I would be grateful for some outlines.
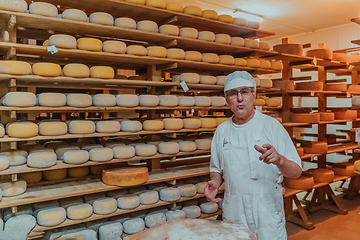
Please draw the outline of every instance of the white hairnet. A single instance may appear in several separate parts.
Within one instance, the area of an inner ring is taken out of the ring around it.
[[[224,88],[224,92],[228,91],[228,90],[240,87],[253,87],[255,90],[256,92],[256,83],[254,79],[248,72],[244,71],[236,71],[226,76],[228,77],[225,78]]]

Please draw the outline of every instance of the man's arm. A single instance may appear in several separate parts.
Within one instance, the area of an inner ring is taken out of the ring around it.
[[[218,192],[218,190],[221,185],[223,181],[222,175],[219,173],[215,172],[211,172],[210,175],[210,180],[207,184],[205,188],[205,192],[204,192],[206,197],[209,202],[218,202],[222,199],[220,198],[216,198],[216,196]]]

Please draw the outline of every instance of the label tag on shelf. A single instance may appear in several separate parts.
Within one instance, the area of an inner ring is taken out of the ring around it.
[[[255,109],[260,112],[262,112],[262,106],[255,106]]]
[[[356,129],[355,132],[355,142],[359,142],[360,140],[360,129]]]
[[[349,65],[348,68],[349,70],[353,70],[354,66],[355,65]]]
[[[189,88],[186,83],[187,82],[184,81],[180,82],[181,87],[183,88],[184,92],[186,92],[190,89]]]
[[[53,45],[52,46],[48,46],[47,49],[47,51],[51,53],[52,54],[54,54],[58,52],[57,48]]]
[[[313,63],[316,67],[317,65],[317,60],[315,56],[313,59]]]

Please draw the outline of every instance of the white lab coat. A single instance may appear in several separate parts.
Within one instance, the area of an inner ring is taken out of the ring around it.
[[[291,139],[286,131],[276,119],[256,111],[254,117],[248,122],[242,125],[237,125],[230,119],[219,126],[216,131],[212,142],[210,172],[217,172],[223,175],[225,183],[225,193],[223,205],[223,217],[224,221],[234,222],[242,225],[253,231],[259,240],[287,240],[287,235],[285,225],[285,219],[283,205],[281,178],[281,174],[279,170],[275,165],[263,163],[259,158],[261,154],[254,149],[254,145],[262,145],[268,143],[275,147],[278,153],[295,162],[301,167],[301,160]]]

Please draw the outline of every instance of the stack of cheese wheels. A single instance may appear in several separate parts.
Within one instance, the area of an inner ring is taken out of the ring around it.
[[[303,143],[302,146],[304,150],[304,152],[314,154],[318,153],[323,154],[328,152],[328,146],[327,142],[305,142],[307,143]]]
[[[353,164],[349,162],[343,162],[345,163],[340,163],[332,166],[332,170],[336,175],[347,176],[356,176],[357,174],[355,172],[355,168],[354,164]]]
[[[346,110],[342,111],[337,111],[333,112],[335,113],[335,119],[338,120],[355,120],[357,117],[357,111],[355,110]]]
[[[290,80],[276,80],[278,81],[273,81],[273,87],[276,88],[280,88],[278,89],[286,91],[290,91],[294,90],[294,81]]]
[[[318,168],[316,169],[309,169],[308,172],[313,175],[311,176],[313,177],[315,182],[322,183],[332,183],[334,180],[334,172],[331,170],[322,168]]]
[[[325,48],[321,49],[315,49],[309,50],[306,52],[306,56],[310,57],[323,58],[321,59],[331,60],[333,57],[333,51],[330,49]]]
[[[292,122],[303,123],[319,123],[320,121],[320,114],[318,113],[292,113],[290,116]]]
[[[306,82],[296,83],[295,85],[295,89],[298,90],[305,90],[318,91],[322,91],[323,89],[323,83],[321,82],[314,81],[310,82]]]
[[[296,55],[301,56],[303,55],[303,45],[301,44],[295,44],[289,43],[291,44],[284,44],[274,45],[273,48],[274,51],[279,53],[283,53]]]
[[[347,90],[347,84],[325,84],[323,88],[326,91],[342,91],[346,92]]]
[[[148,169],[145,167],[123,167],[125,168],[121,168],[109,169],[103,170],[102,176],[102,180],[105,184],[109,185],[118,186],[133,186],[145,183],[148,179]]]
[[[314,184],[314,179],[313,177],[301,176],[300,177],[295,179],[291,178],[285,178],[284,181],[285,186],[293,189],[306,190],[312,189]]]

